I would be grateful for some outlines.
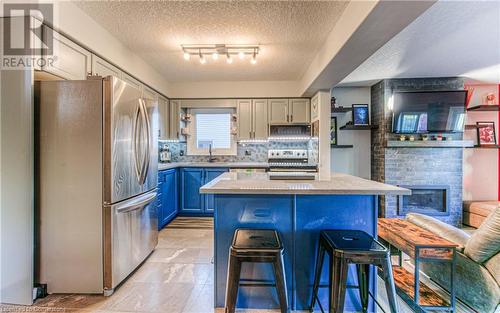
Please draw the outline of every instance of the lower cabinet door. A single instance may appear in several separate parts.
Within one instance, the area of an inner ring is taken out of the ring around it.
[[[204,203],[204,197],[200,194],[199,190],[203,183],[204,171],[202,168],[181,168],[181,177],[180,181],[181,187],[181,201],[180,213],[200,214],[203,213]]]
[[[226,172],[228,172],[228,168],[206,168],[205,171],[205,180],[204,184],[211,182],[212,180]],[[214,211],[215,206],[214,199],[214,195],[208,194],[206,195],[205,196],[205,200],[204,213],[213,213]]]
[[[157,206],[158,210],[158,228],[161,229],[171,221],[177,215],[178,211],[177,178],[178,178],[177,171],[176,169],[172,169],[159,172],[158,197],[158,202]]]

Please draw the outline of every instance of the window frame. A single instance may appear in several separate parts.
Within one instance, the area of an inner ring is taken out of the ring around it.
[[[196,122],[197,114],[230,114],[230,148],[225,149],[219,148],[212,148],[212,155],[217,156],[237,155],[237,149],[236,134],[232,132],[235,126],[235,122],[232,117],[235,112],[234,108],[209,108],[205,109],[188,109],[187,113],[191,115],[191,120],[187,126],[189,135],[187,137],[187,155],[209,155],[209,148],[198,148],[197,143],[197,137]]]

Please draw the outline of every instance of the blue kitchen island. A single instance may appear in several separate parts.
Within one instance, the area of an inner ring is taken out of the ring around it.
[[[410,194],[409,190],[343,174],[334,174],[323,180],[300,181],[270,180],[267,173],[226,173],[200,188],[200,193],[214,194],[215,211],[214,215],[215,263],[215,307],[224,307],[229,249],[234,231],[238,228],[252,228],[277,229],[284,246],[284,257],[289,305],[290,309],[299,310],[307,309],[311,296],[319,233],[323,229],[351,229],[362,230],[376,237],[377,228],[378,204],[378,195],[405,195]],[[280,307],[275,287],[252,287],[240,286],[237,307],[267,309]],[[274,279],[271,264],[251,264],[243,263],[241,277],[242,281],[255,282],[270,282]],[[346,311],[360,310],[358,289],[349,289],[346,294]],[[328,290],[322,287],[319,295],[324,308],[328,307]],[[329,260],[325,260],[322,276],[322,284],[327,282]],[[354,266],[349,271],[349,285],[357,285]],[[375,271],[371,270],[371,292],[375,293]],[[374,305],[370,302],[370,311],[374,312]]]

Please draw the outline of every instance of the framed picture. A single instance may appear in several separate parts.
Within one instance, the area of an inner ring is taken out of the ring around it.
[[[331,145],[337,145],[337,117],[331,117],[331,121],[330,140]]]
[[[496,145],[497,143],[496,138],[495,127],[495,123],[493,122],[476,122],[476,126],[481,126],[477,128],[478,145]]]
[[[353,125],[369,125],[369,113],[368,104],[353,104],[352,107],[352,117]]]

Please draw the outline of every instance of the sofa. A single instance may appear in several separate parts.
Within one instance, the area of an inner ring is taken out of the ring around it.
[[[406,216],[407,220],[444,238],[457,244],[456,275],[456,297],[478,312],[483,313],[491,313],[500,309],[500,208],[496,207],[471,235],[458,228],[447,224],[429,216],[415,213],[411,213]],[[434,281],[444,288],[449,290],[450,282],[450,272],[449,265],[437,263],[421,263],[421,270]]]
[[[464,201],[463,206],[463,224],[469,226],[476,228],[480,227],[480,226],[484,221],[494,210],[500,206],[500,201]]]

